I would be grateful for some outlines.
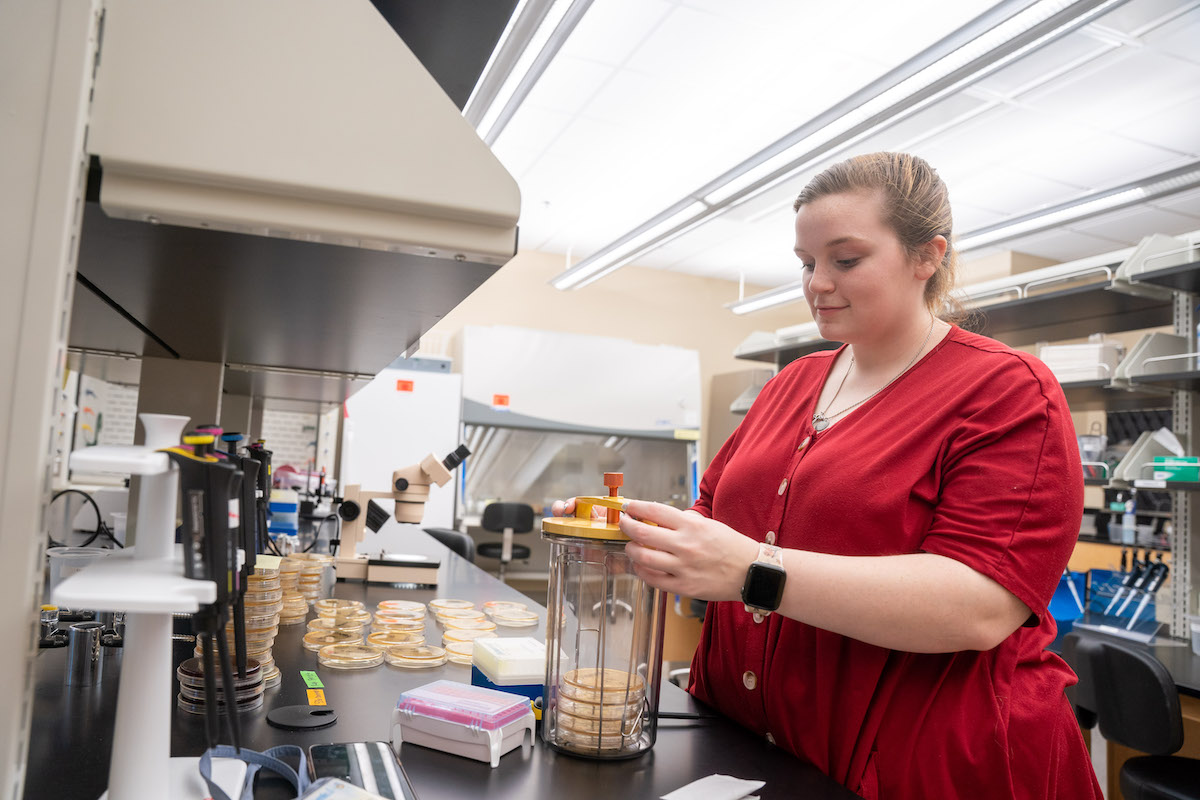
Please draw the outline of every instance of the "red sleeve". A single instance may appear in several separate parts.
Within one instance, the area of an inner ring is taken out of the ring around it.
[[[705,471],[699,486],[699,496],[691,509],[708,518],[712,518],[712,502],[713,494],[726,464],[735,450],[740,431],[747,420],[743,420],[722,446]]]
[[[942,474],[934,520],[921,546],[924,551],[953,558],[996,580],[1042,618],[1077,540],[1083,504],[1082,472],[1073,425],[1060,387],[1046,367],[1034,359],[1016,355],[1006,367],[993,372],[978,390],[987,401],[977,407],[944,442],[939,463]]]

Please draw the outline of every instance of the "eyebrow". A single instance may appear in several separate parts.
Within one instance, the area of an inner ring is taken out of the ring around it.
[[[825,244],[825,248],[833,247],[851,241],[857,241],[866,242],[867,239],[857,236],[849,235],[847,236],[843,236],[830,241]],[[806,251],[802,250],[802,248],[794,248],[794,252],[798,254]]]

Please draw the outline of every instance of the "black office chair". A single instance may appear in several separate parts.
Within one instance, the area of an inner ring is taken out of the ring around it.
[[[478,545],[477,553],[482,556],[500,560],[499,579],[504,582],[507,565],[512,559],[525,560],[530,557],[531,551],[529,547],[512,543],[514,534],[529,533],[533,528],[534,513],[531,506],[523,503],[500,502],[489,504],[483,511],[481,525],[487,531],[503,534],[503,542],[486,542]]]
[[[423,528],[424,531],[449,549],[470,562],[474,562],[474,540],[467,534],[457,530],[441,528]]]
[[[1079,684],[1066,690],[1082,726],[1091,727],[1098,722],[1102,736],[1125,746],[1151,755],[1129,758],[1120,771],[1120,788],[1126,800],[1200,800],[1200,760],[1172,756],[1182,746],[1184,736],[1178,690],[1166,668],[1147,650],[1117,639],[1073,631],[1064,638],[1063,657],[1079,676]]]

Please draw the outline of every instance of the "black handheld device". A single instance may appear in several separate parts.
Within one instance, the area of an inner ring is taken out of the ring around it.
[[[312,745],[308,748],[310,774],[314,780],[326,777],[338,778],[391,800],[419,800],[400,762],[388,743],[379,741],[365,742]]]

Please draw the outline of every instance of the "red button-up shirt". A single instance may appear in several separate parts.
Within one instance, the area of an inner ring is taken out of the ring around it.
[[[944,340],[900,378],[819,435],[811,426],[815,403],[834,361],[835,351],[816,353],[789,364],[769,383],[705,473],[696,510],[762,542],[772,531],[780,547],[854,556],[928,552],[953,558],[994,579],[1034,611],[1037,627],[1021,627],[993,650],[923,655],[886,649],[773,614],[759,624],[736,602],[711,603],[691,673],[690,692],[735,720],[803,758],[866,798],[929,800],[956,798],[1101,798],[1078,726],[1062,690],[1076,678],[1063,661],[1045,650],[1057,631],[1047,607],[1077,538],[1082,511],[1082,471],[1069,410],[1057,381],[1040,361],[986,338],[953,327]]]

